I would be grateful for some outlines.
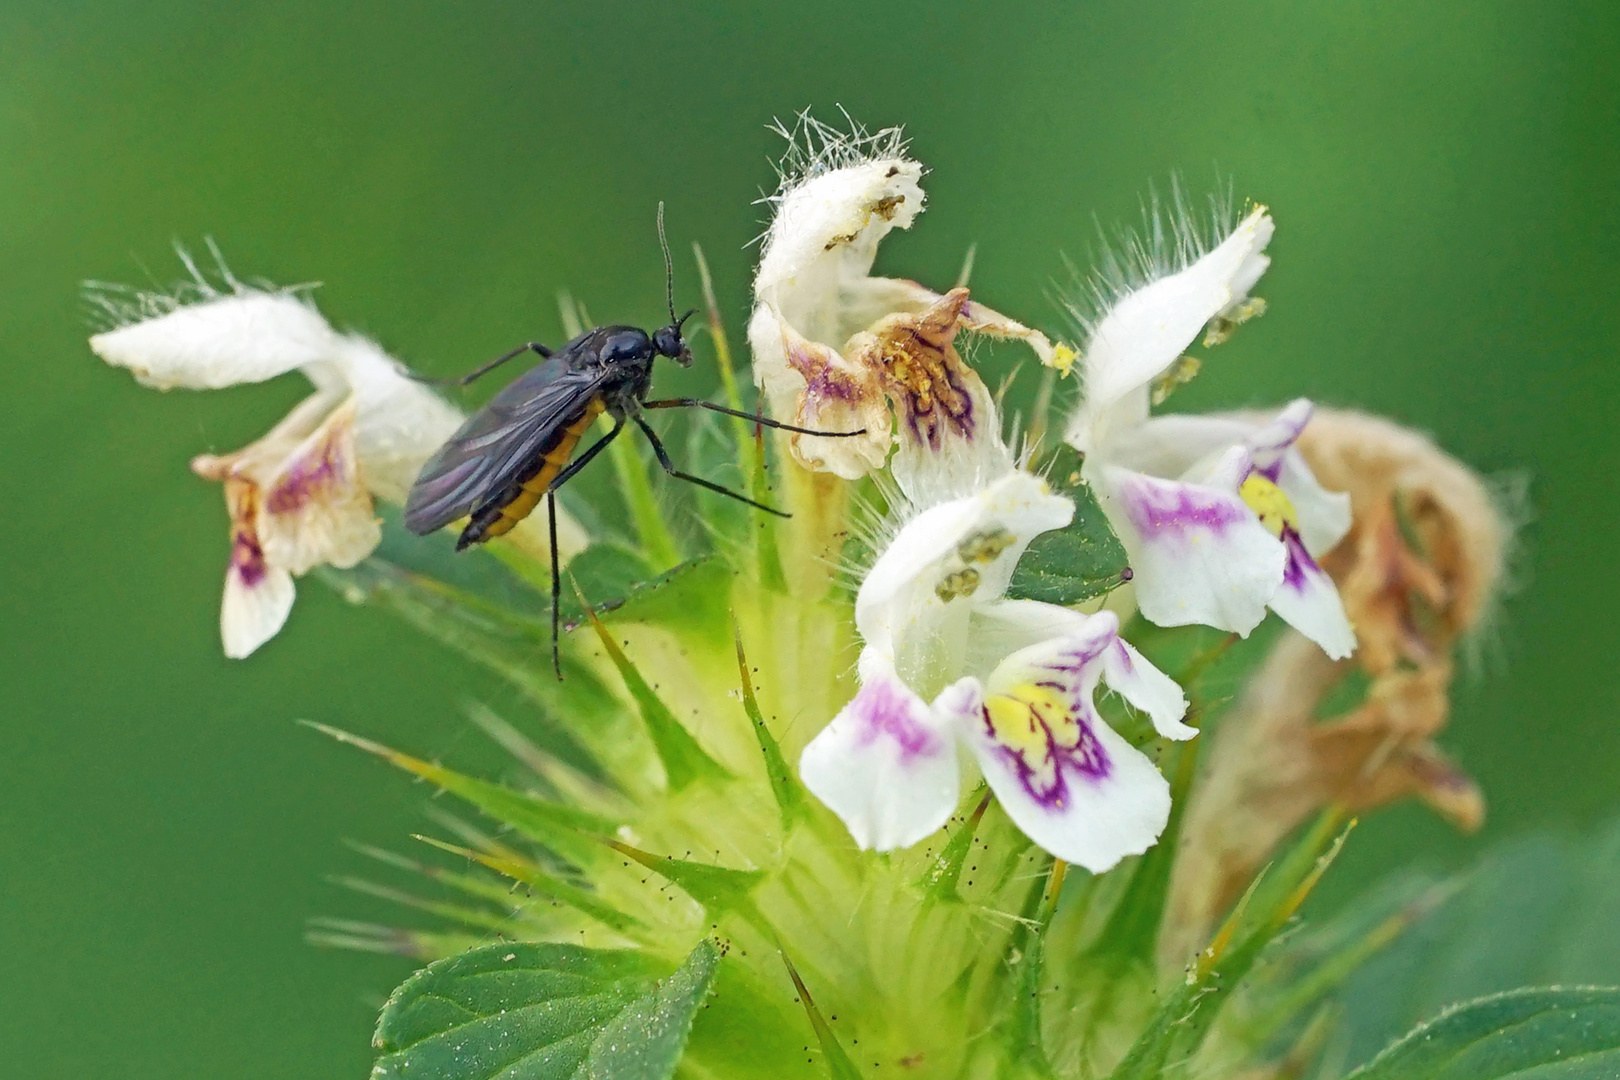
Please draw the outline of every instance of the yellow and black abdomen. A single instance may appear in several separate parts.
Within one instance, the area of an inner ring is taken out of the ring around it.
[[[481,542],[491,537],[503,535],[531,513],[557,476],[569,462],[578,443],[595,418],[605,410],[604,400],[599,396],[588,403],[583,413],[574,421],[558,431],[557,435],[537,459],[538,468],[529,476],[507,491],[505,501],[492,501],[474,513],[470,524],[462,538],[463,544]]]

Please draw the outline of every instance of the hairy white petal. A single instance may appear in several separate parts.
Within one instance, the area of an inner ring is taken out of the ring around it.
[[[862,687],[853,700],[805,747],[800,760],[800,775],[806,787],[841,818],[861,848],[885,851],[909,846],[934,833],[946,823],[958,802],[960,782],[954,738],[950,729],[936,717],[929,706],[898,678],[886,657],[868,648],[861,661]]]
[[[976,606],[1000,599],[1025,548],[1040,533],[1067,525],[1073,514],[1073,502],[1050,491],[1043,479],[1015,469],[973,494],[925,509],[910,520],[885,548],[863,582],[856,601],[856,625],[865,642],[894,656],[902,678],[927,693],[962,670],[969,619]]]
[[[1251,212],[1223,242],[1183,270],[1147,284],[1120,299],[1097,324],[1082,354],[1086,398],[1068,426],[1066,441],[1088,453],[1100,448],[1114,432],[1146,419],[1148,408],[1147,385],[1181,355],[1210,320],[1241,303],[1270,262],[1262,253],[1273,232],[1273,221],[1262,206]]]
[[[263,381],[303,366],[317,363],[329,356],[337,336],[313,306],[288,293],[270,293],[245,288],[237,293],[182,306],[169,312],[92,336],[90,347],[108,363],[131,370],[142,384],[161,389],[175,388],[212,389]]]
[[[826,172],[792,186],[779,197],[764,244],[755,284],[756,298],[775,307],[808,339],[838,345],[854,330],[841,319],[839,290],[868,277],[880,242],[893,228],[908,228],[924,205],[920,164],[903,158],[888,158],[864,162]]]

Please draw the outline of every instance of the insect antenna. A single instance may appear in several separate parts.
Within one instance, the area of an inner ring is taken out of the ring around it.
[[[672,259],[666,236],[664,222],[664,204],[661,200],[658,205],[657,216],[657,229],[666,272],[666,299],[671,325],[678,325],[681,320],[677,320],[673,306],[673,280]]]

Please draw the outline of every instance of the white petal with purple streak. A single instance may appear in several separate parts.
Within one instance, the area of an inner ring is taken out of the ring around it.
[[[960,787],[955,741],[950,728],[896,676],[886,657],[869,648],[861,656],[862,687],[853,699],[804,749],[799,764],[801,779],[807,788],[839,816],[861,848],[885,851],[912,845],[941,828],[956,808]]]
[[[1233,447],[1200,483],[1171,481],[1108,465],[1094,470],[1093,487],[1131,562],[1137,603],[1144,617],[1161,626],[1204,624],[1246,635],[1263,620],[1266,606],[1281,579],[1285,562],[1284,548],[1236,493],[1248,466],[1248,453]]]
[[[1007,657],[985,686],[967,678],[947,689],[934,703],[937,711],[952,718],[1008,816],[1044,850],[1095,872],[1106,871],[1125,856],[1142,853],[1156,841],[1169,817],[1169,786],[1149,759],[1110,729],[1095,711],[1093,695],[1108,666],[1106,658],[1117,642],[1117,620],[1107,612],[1089,618],[1080,633],[1033,646]]]
[[[1356,638],[1333,582],[1311,557],[1297,533],[1287,529],[1282,538],[1288,556],[1282,581],[1268,605],[1290,625],[1320,646],[1331,659],[1343,659],[1351,655],[1356,648]]]

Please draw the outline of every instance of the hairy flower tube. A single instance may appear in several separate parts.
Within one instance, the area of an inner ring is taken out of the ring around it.
[[[1161,625],[1204,624],[1247,635],[1263,618],[1268,606],[1336,659],[1351,655],[1356,639],[1335,588],[1316,560],[1343,538],[1350,526],[1349,497],[1324,490],[1294,446],[1311,415],[1311,402],[1298,400],[1267,421],[1181,415],[1149,416],[1154,383],[1177,379],[1184,351],[1207,327],[1206,344],[1217,343],[1259,307],[1249,294],[1270,262],[1264,251],[1275,228],[1266,208],[1256,207],[1222,240],[1200,255],[1191,228],[1180,224],[1176,255],[1147,248],[1136,273],[1145,283],[1121,292],[1092,323],[1082,357],[1085,396],[1066,429],[1065,440],[1085,454],[1084,473],[1130,556],[1137,604],[1145,618]]]
[[[216,290],[187,258],[194,280],[173,294],[140,293],[114,287],[92,286],[92,297],[112,318],[115,326],[90,338],[91,349],[110,364],[130,370],[141,384],[158,389],[214,389],[264,381],[299,369],[316,389],[265,435],[240,451],[194,458],[192,471],[223,484],[231,525],[231,544],[221,611],[221,635],[226,656],[248,657],[282,628],[295,601],[294,579],[321,565],[352,567],[372,552],[382,538],[373,498],[401,504],[421,464],[462,423],[461,413],[407,375],[404,367],[366,337],[336,332],[307,299],[290,290],[261,289],[242,284],[222,269],[228,291]],[[559,521],[559,548],[574,552],[585,545],[578,525]]]

